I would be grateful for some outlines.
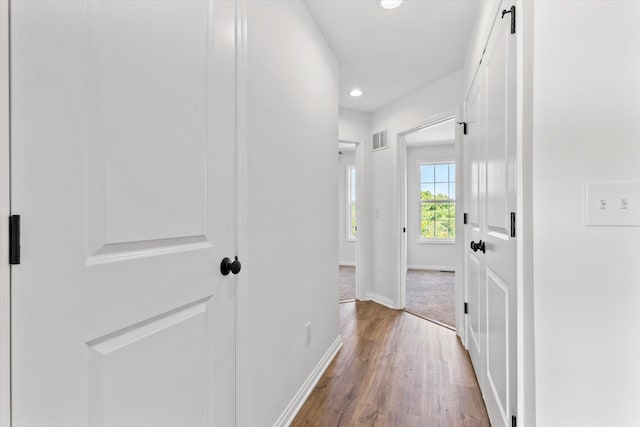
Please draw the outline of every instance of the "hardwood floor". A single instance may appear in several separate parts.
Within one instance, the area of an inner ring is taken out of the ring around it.
[[[393,310],[371,302],[353,302],[340,305],[341,327],[344,345],[315,388],[291,426],[350,426],[419,427],[490,426],[489,421],[469,357],[453,331],[400,310]]]

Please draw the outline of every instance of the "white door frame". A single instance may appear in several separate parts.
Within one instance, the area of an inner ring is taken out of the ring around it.
[[[534,426],[536,422],[535,395],[535,353],[534,328],[533,267],[533,148],[532,144],[533,136],[532,126],[533,122],[533,35],[534,3],[522,0],[515,0],[517,12],[516,17],[516,166],[517,173],[516,208],[517,256],[516,260],[517,296],[516,308],[517,314],[516,368],[518,425],[525,427]]]
[[[9,427],[11,423],[11,399],[10,330],[10,285],[10,267],[8,263],[8,250],[9,246],[8,229],[8,218],[11,212],[10,207],[10,88],[9,11],[9,4],[8,0],[1,0],[0,5],[0,427]]]
[[[464,305],[468,298],[467,284],[465,278],[465,249],[466,229],[464,223],[464,217],[465,207],[464,203],[466,192],[465,181],[464,177],[465,171],[464,128],[461,124],[466,122],[466,103],[457,110],[456,137],[456,236],[456,246],[455,250],[456,258],[456,270],[455,285],[456,293],[455,298],[456,308],[455,312],[456,324],[456,332],[466,349],[467,348],[468,326],[468,319],[464,312]]]
[[[398,309],[404,309],[406,305],[406,283],[407,261],[407,233],[401,231],[407,227],[407,148],[405,139],[406,135],[451,119],[457,120],[458,110],[449,110],[440,114],[432,116],[425,121],[397,134],[397,167],[398,199],[396,217],[396,228],[399,237],[397,241],[398,251],[397,266],[398,264],[397,293]],[[458,181],[461,170],[457,166],[456,171],[456,244],[456,254],[464,242],[464,234],[459,232],[459,220],[462,216],[462,205],[457,202],[460,198],[461,193]],[[456,278],[455,292],[456,316],[456,324],[459,325],[464,317],[463,312],[464,293],[462,287],[464,283]],[[456,128],[455,148],[456,152],[456,164],[459,160],[461,151],[461,139]],[[460,333],[461,328],[459,326],[455,329]],[[456,269],[459,267],[456,262]]]
[[[365,176],[364,145],[359,138],[352,137],[340,138],[338,142],[355,144],[356,193],[356,212],[357,234],[355,242],[356,255],[355,259],[355,294],[357,300],[364,300],[365,292],[364,286],[366,273],[365,250],[366,246],[362,243],[366,238],[367,226],[366,228],[365,217],[366,213],[364,208],[365,204]],[[344,236],[339,237],[344,239]]]

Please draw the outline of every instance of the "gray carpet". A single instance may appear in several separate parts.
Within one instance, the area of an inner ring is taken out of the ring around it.
[[[339,285],[340,301],[355,299],[355,267],[347,266],[339,266]]]
[[[455,274],[447,272],[416,270],[408,270],[406,281],[406,310],[424,317],[450,326],[455,328]]]

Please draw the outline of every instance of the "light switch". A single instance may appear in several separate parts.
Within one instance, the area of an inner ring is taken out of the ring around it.
[[[607,182],[605,183],[587,183],[585,187],[586,199],[585,207],[586,211],[585,219],[586,225],[593,226],[640,226],[640,182]]]

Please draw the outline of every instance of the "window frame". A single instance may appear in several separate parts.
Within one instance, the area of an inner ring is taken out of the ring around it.
[[[423,202],[421,197],[422,193],[422,177],[421,170],[422,166],[453,165],[457,168],[456,161],[454,160],[443,160],[439,161],[417,161],[417,199],[418,203],[417,210],[418,211],[417,220],[418,239],[416,243],[421,244],[455,244],[455,235],[453,238],[423,237],[422,234],[422,206]],[[456,191],[456,198],[439,201],[428,202],[426,203],[443,204],[454,204],[454,224],[456,220],[455,206],[457,205],[457,181],[453,181]],[[448,177],[449,181],[446,183],[451,184],[450,177]]]
[[[355,164],[348,164],[345,169],[346,171],[346,201],[345,208],[346,219],[345,223],[346,241],[352,242],[357,240],[357,198],[352,201],[356,206],[356,234],[351,233],[352,226],[351,207],[351,203],[352,188],[357,185],[357,170]],[[351,171],[353,170],[356,175],[355,179],[356,183],[352,183],[352,176]],[[356,188],[356,198],[357,196],[357,186]]]

